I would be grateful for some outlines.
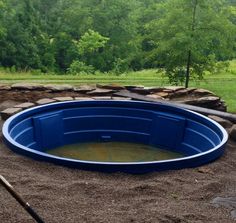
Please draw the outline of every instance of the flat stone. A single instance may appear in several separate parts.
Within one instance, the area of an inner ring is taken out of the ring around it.
[[[135,93],[143,95],[146,95],[151,93],[151,90],[143,87],[135,87],[137,88],[133,88],[129,89],[129,91]]]
[[[125,85],[127,86],[123,86],[128,90],[132,90],[134,88],[144,88],[144,86],[142,85]]]
[[[112,90],[106,89],[103,89],[98,88],[94,90],[87,93],[88,95],[95,96],[109,96],[116,91]]]
[[[180,97],[181,97],[185,96],[189,94],[189,89],[182,89],[177,91],[176,91],[172,94],[171,98]]]
[[[35,106],[35,104],[34,103],[26,102],[24,103],[13,106],[16,108],[20,108],[25,109],[30,108]]]
[[[215,102],[216,102],[220,100],[220,98],[216,96],[209,96],[205,97],[202,97],[197,100],[201,101],[202,103]]]
[[[14,107],[15,105],[19,104],[19,101],[7,100],[0,103],[0,111],[3,110],[7,109],[8,108]]]
[[[225,198],[221,197],[217,197],[212,200],[212,204],[216,206],[217,207],[225,207],[229,209],[230,209],[231,216],[235,221],[236,217],[236,197],[229,197]]]
[[[93,97],[94,100],[111,100],[112,99],[111,96],[96,96],[98,97]]]
[[[56,102],[56,100],[47,98],[42,98],[44,99],[41,99],[35,102],[39,105],[42,105],[51,103]]]
[[[235,221],[236,219],[236,209],[235,209],[231,211],[231,216]]]
[[[223,101],[221,101],[219,97],[209,96],[210,97],[198,98],[192,98],[186,97],[188,98],[181,98],[179,101],[178,98],[171,98],[175,101],[179,103],[187,104],[202,107],[212,109],[220,111],[226,111],[227,109]]]
[[[15,85],[14,83],[11,87],[12,89],[21,90],[43,90],[45,89],[44,85],[40,84],[28,83],[16,83]]]
[[[232,140],[236,141],[236,124],[234,124],[231,128],[229,132],[230,137]]]
[[[116,90],[124,90],[125,88],[126,87],[116,84],[111,84],[107,85],[97,84],[96,86],[99,88],[107,89]]]
[[[165,91],[166,90],[175,91],[173,92],[185,89],[184,87],[180,86],[169,86],[165,87]]]
[[[165,92],[159,92],[157,93],[156,94],[156,95],[161,97],[164,98],[168,97],[169,95],[169,93]]]
[[[70,91],[74,89],[75,88],[71,85],[66,84],[58,85],[48,84],[43,86],[48,90],[51,90],[52,92],[65,91]]]
[[[165,89],[161,92],[168,93],[174,94],[172,93],[176,92],[170,89]]]
[[[209,116],[208,117],[212,119],[221,125],[225,128],[231,128],[233,125],[233,123],[228,120],[222,118],[217,116],[211,115]]]
[[[192,92],[198,89],[193,87],[192,87],[188,87],[190,88],[187,88],[189,92]]]
[[[0,91],[3,90],[11,90],[11,86],[7,85],[0,85]]]
[[[229,197],[225,198],[219,197],[217,197],[213,199],[212,203],[216,205],[217,207],[222,206],[230,208],[232,208],[236,209],[236,197]]]
[[[184,103],[194,105],[205,105],[205,106],[213,104],[218,104],[216,103],[220,101],[220,98],[215,96],[206,96],[208,97],[194,98],[190,100],[185,100]]]
[[[82,85],[78,87],[76,87],[75,86],[74,91],[79,93],[83,93],[81,94],[86,93],[92,91],[96,89],[96,87],[92,85]]]
[[[166,88],[162,87],[144,87],[144,89],[149,90],[150,94],[154,93],[161,92]]]
[[[93,100],[95,99],[88,97],[75,97],[75,100],[80,101]]]
[[[202,96],[215,95],[214,93],[208,90],[204,89],[195,89],[192,93],[195,95]]]
[[[112,100],[116,100],[125,101],[133,100],[131,98],[125,97],[112,96]]]
[[[21,109],[23,108],[8,108],[2,111],[1,112],[1,117],[4,121],[5,120],[11,116],[23,110]]]
[[[56,97],[54,98],[53,99],[60,102],[66,101],[70,101],[75,100],[71,97]]]
[[[164,100],[164,98],[157,94],[151,94],[146,96],[148,97],[159,100]]]

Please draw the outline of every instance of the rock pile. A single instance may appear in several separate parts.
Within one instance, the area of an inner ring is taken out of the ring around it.
[[[203,89],[190,88],[186,89],[182,87],[172,87],[174,86],[166,87],[155,87],[133,86],[122,86],[115,84],[103,85],[99,84],[95,85],[84,85],[77,87],[72,86],[67,84],[62,85],[46,84],[48,85],[36,84],[18,83],[10,86],[6,85],[0,85],[0,92],[7,91],[15,92],[19,93],[32,91],[37,92],[39,96],[42,92],[51,93],[50,99],[56,96],[53,94],[67,92],[68,95],[59,95],[61,96],[68,97],[72,96],[77,97],[84,97],[88,98],[99,97],[111,97],[117,92],[125,90],[132,93],[135,93],[152,98],[152,99],[173,101],[196,106],[222,111],[226,111],[226,106],[224,101],[220,97],[216,96],[213,92]],[[22,94],[22,99],[25,103],[31,100],[27,99],[25,101]],[[42,97],[37,99],[42,99]]]

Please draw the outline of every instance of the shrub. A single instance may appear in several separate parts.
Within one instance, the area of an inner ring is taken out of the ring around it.
[[[85,63],[81,61],[76,60],[72,62],[70,66],[67,70],[67,73],[75,75],[78,74],[82,73],[89,74],[93,74],[95,73],[95,69],[94,67],[90,65],[86,65]]]

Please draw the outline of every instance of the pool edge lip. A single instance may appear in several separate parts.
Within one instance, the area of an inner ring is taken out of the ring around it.
[[[46,108],[50,106],[54,106],[66,104],[73,102],[76,103],[80,103],[84,104],[89,103],[107,103],[108,100],[88,100],[84,101],[74,101],[56,102],[48,104],[43,105],[39,105],[25,110],[18,113],[12,116],[5,121],[2,128],[3,138],[8,147],[18,153],[21,153],[12,148],[13,147],[17,148],[26,153],[32,153],[33,155],[40,156],[39,159],[43,161],[42,157],[48,159],[56,159],[61,161],[70,162],[74,164],[80,163],[85,165],[87,164],[94,165],[113,166],[111,165],[118,166],[125,166],[136,165],[134,166],[141,165],[146,165],[163,164],[180,162],[198,158],[206,156],[220,149],[224,150],[225,145],[228,140],[228,134],[226,130],[218,123],[208,117],[193,111],[174,105],[166,104],[163,102],[153,102],[133,101],[135,100],[129,101],[125,101],[121,100],[111,101],[115,104],[122,103],[137,103],[137,102],[145,104],[154,104],[169,107],[180,110],[183,110],[189,113],[191,113],[204,119],[207,120],[213,124],[219,129],[222,134],[222,140],[218,145],[211,149],[201,153],[189,156],[179,158],[163,160],[159,161],[133,162],[107,162],[89,161],[74,159],[66,158],[48,154],[44,152],[36,151],[38,150],[31,149],[16,142],[10,135],[8,131],[9,126],[12,121],[17,117],[27,112],[37,109]],[[36,158],[38,157],[33,157]]]

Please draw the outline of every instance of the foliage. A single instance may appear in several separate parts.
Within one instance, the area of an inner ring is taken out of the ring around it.
[[[96,52],[100,49],[103,48],[109,39],[109,38],[104,37],[102,36],[97,32],[94,31],[90,29],[85,33],[78,42],[77,46],[80,54],[83,55],[87,53],[91,53]]]
[[[177,83],[185,81],[186,65],[189,50],[191,53],[191,62],[190,66],[191,78],[202,78],[207,71],[212,71],[218,61],[225,61],[236,57],[236,40],[235,36],[236,18],[236,7],[233,0],[111,0],[20,0],[0,0],[0,65],[4,67],[13,67],[17,70],[30,70],[35,69],[44,72],[51,72],[67,73],[71,70],[78,72],[87,71],[86,67],[103,72],[112,72],[118,74],[131,70],[139,70],[153,68],[162,68],[168,75],[171,82]],[[193,13],[194,3],[197,3],[196,18],[193,30]]]
[[[79,55],[79,59],[85,64],[89,64],[88,65],[88,71],[90,70],[89,68],[94,66],[92,65],[95,65],[99,70],[99,62],[97,67],[95,63],[94,64],[93,58],[95,59],[95,55],[98,59],[96,60],[99,61],[100,51],[101,53],[109,40],[109,38],[105,37],[104,37],[97,32],[94,31],[90,29],[83,35],[82,35],[79,41],[73,41],[76,43]]]
[[[117,59],[113,64],[113,66],[112,73],[119,75],[118,74],[126,73],[124,72],[128,71],[129,67],[128,69],[128,64],[126,60],[123,60],[119,58],[117,58]]]
[[[148,55],[150,59],[158,66],[164,67],[166,73],[169,77],[170,82],[183,82],[185,78],[186,69],[189,53],[191,53],[190,70],[193,76],[195,75],[201,79],[206,71],[212,71],[215,65],[218,60],[224,60],[232,58],[234,54],[236,28],[228,18],[229,15],[225,13],[225,7],[222,0],[207,0],[203,1],[195,0],[171,0],[158,4],[157,11],[159,18],[150,22],[146,25],[149,41],[153,40],[157,45],[152,49]],[[195,15],[193,14],[195,9]]]
[[[93,66],[89,65],[87,65],[83,62],[76,60],[77,61],[73,61],[69,68],[67,70],[68,73],[71,74],[75,75],[78,74],[83,74],[81,73],[88,74],[94,74],[95,70]]]
[[[3,1],[0,1],[0,39],[3,38],[3,37],[5,33],[5,31],[3,25],[1,21],[2,21],[3,13],[4,15],[4,10],[5,6]]]
[[[52,43],[55,55],[55,58],[57,66],[57,70],[65,72],[69,67],[74,60],[78,58],[79,54],[76,43],[71,38],[68,34],[64,32],[60,32],[52,39]]]

